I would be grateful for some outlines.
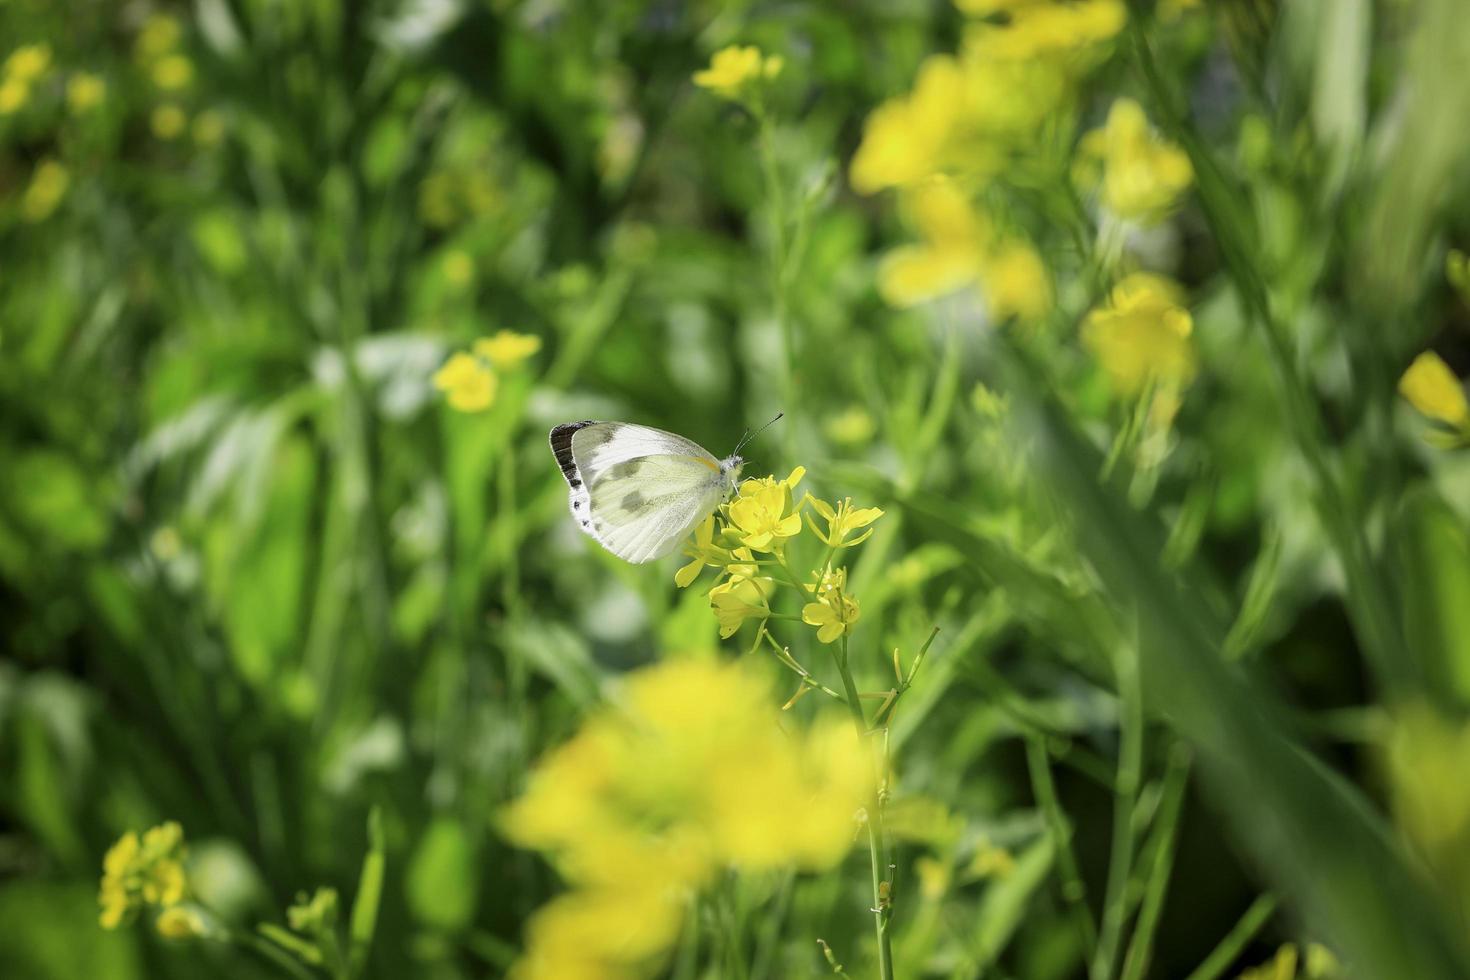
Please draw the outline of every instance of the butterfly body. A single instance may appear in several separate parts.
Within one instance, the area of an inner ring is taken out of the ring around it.
[[[558,425],[550,431],[550,446],[569,487],[569,505],[579,528],[615,555],[632,563],[644,563],[674,552],[693,529],[734,492],[744,460],[735,454],[720,460],[692,441],[664,430],[626,423],[589,420]]]

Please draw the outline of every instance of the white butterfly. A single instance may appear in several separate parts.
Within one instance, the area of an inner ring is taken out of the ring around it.
[[[616,556],[633,563],[643,563],[672,553],[693,530],[735,491],[743,461],[737,451],[721,461],[694,442],[664,430],[621,422],[583,421],[558,425],[550,431],[550,446],[570,488],[570,507],[579,527]]]

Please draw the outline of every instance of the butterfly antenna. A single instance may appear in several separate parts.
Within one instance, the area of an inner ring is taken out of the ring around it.
[[[784,416],[784,412],[780,412],[770,420],[752,433],[747,429],[747,433],[739,442],[732,455],[738,455],[741,450],[746,444]]]

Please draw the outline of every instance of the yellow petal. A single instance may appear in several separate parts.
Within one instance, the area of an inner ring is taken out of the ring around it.
[[[1445,362],[1431,350],[1418,355],[1403,375],[1399,383],[1399,391],[1413,407],[1426,416],[1460,428],[1470,422],[1470,406],[1460,382]]]

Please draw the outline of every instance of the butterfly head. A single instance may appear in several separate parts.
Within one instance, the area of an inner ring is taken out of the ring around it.
[[[733,494],[739,483],[741,471],[745,462],[743,458],[737,454],[733,454],[720,461],[719,465],[724,484],[725,495],[727,499]]]

